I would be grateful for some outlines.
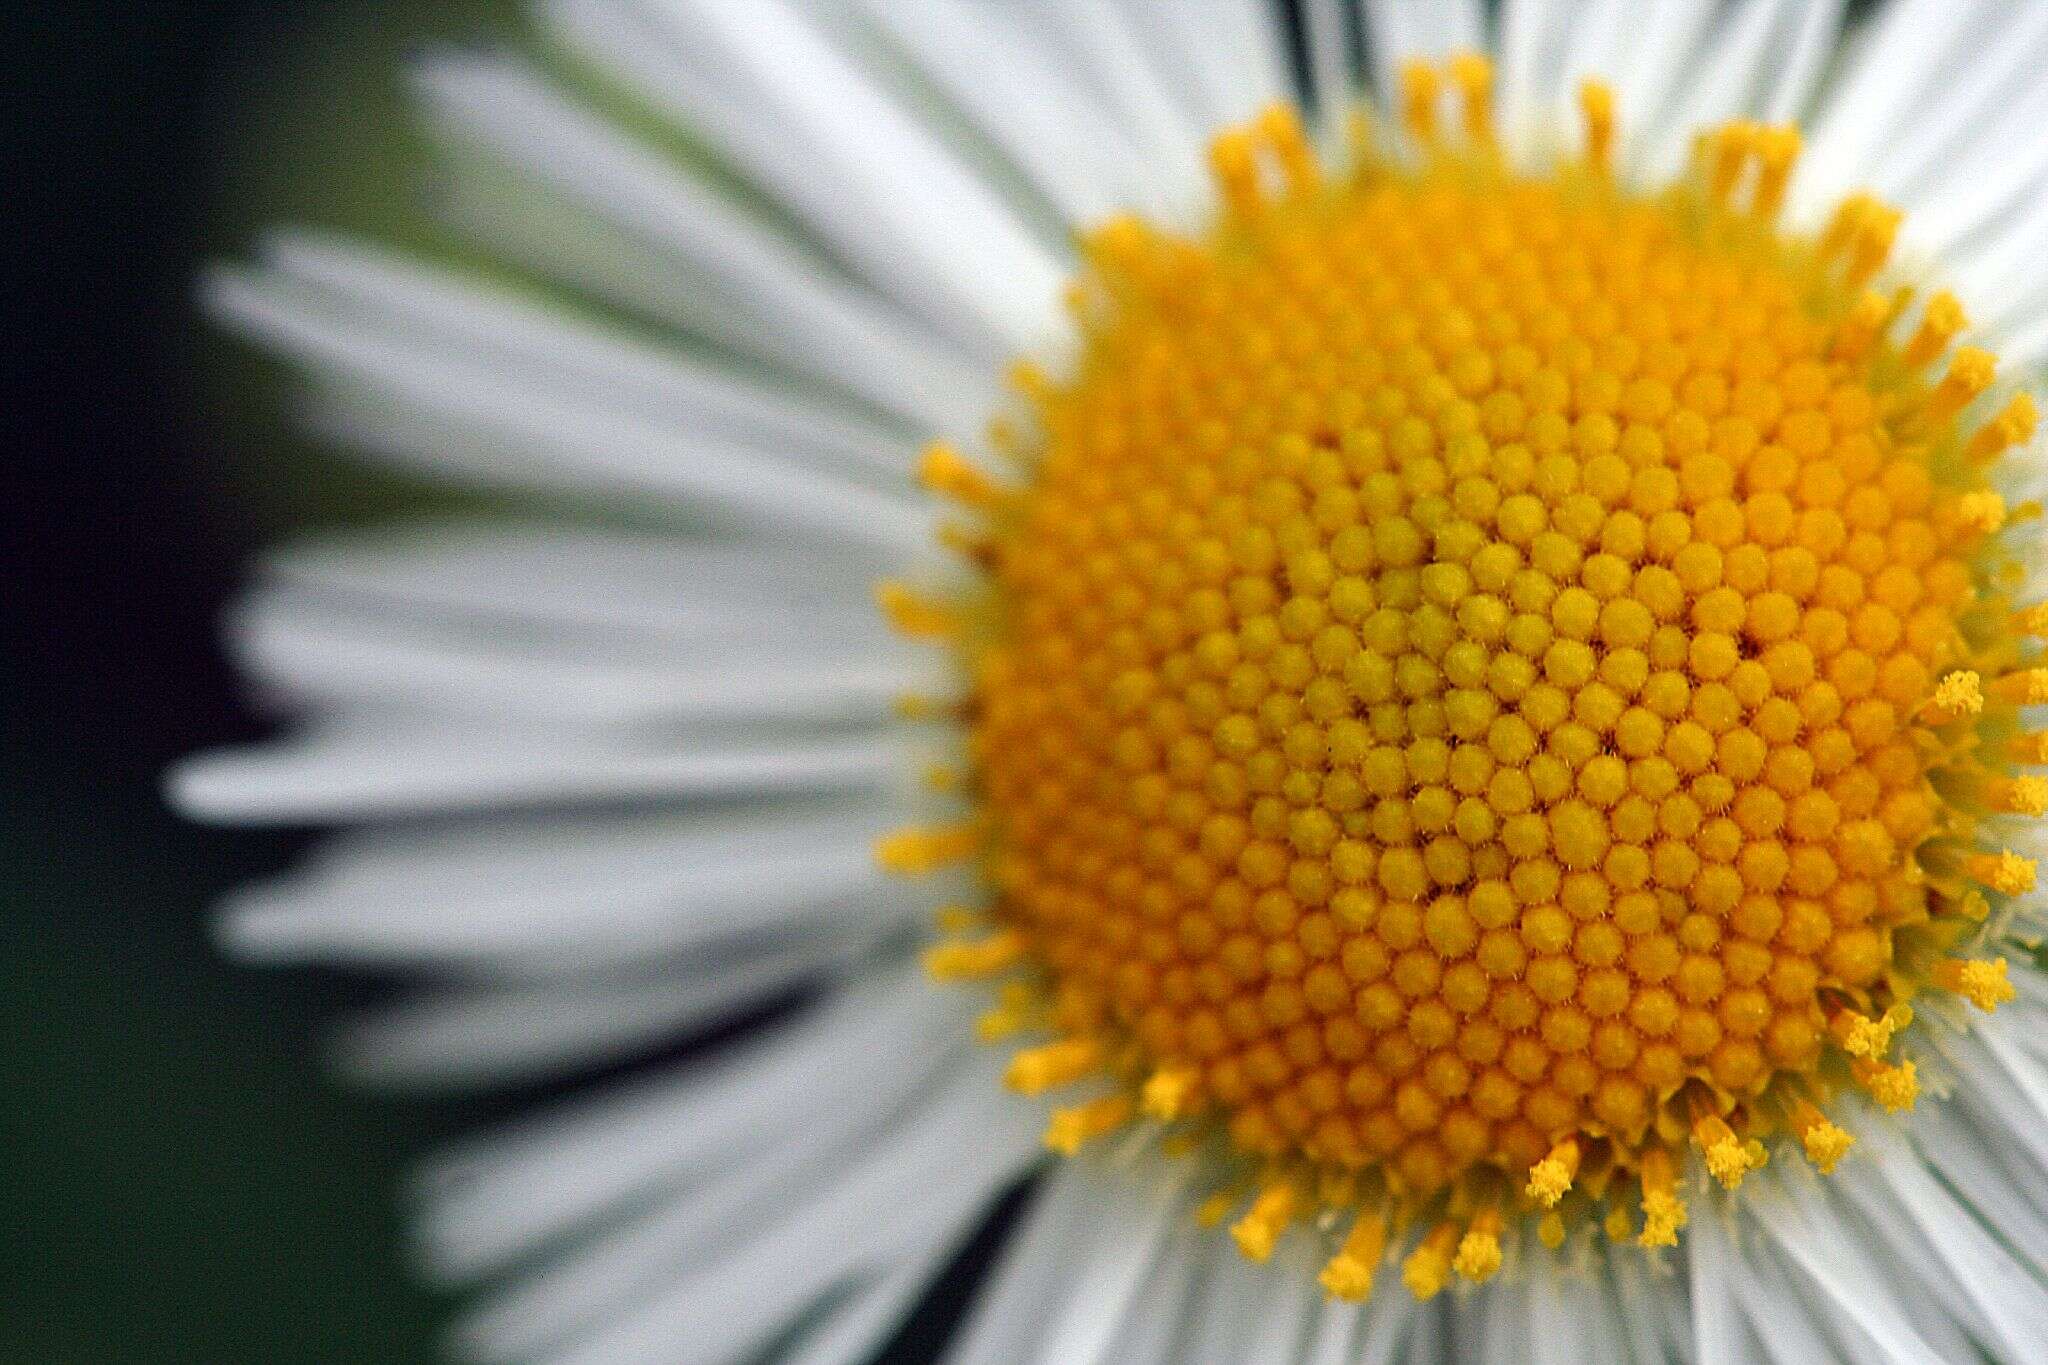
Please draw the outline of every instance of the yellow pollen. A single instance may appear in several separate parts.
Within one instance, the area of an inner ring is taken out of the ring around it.
[[[1963,347],[1954,352],[1948,372],[1929,398],[1928,407],[1930,416],[1940,419],[1953,415],[1988,389],[1995,378],[1995,357],[1982,349]]]
[[[1986,801],[1994,810],[2036,817],[2048,812],[2048,778],[2034,777],[1995,780],[1986,786]]]
[[[2003,409],[1973,436],[1967,448],[1967,456],[1975,463],[1988,463],[2008,450],[2031,441],[2038,422],[2038,409],[2031,394],[2023,392],[2014,395]]]
[[[1736,1190],[1748,1173],[1763,1163],[1761,1147],[1753,1151],[1742,1142],[1725,1120],[1709,1113],[1696,1121],[1692,1129],[1692,1135],[1701,1152],[1710,1173],[1727,1189]]]
[[[1453,1269],[1460,1276],[1475,1283],[1483,1283],[1501,1268],[1503,1257],[1500,1235],[1502,1219],[1498,1211],[1490,1209],[1480,1213],[1460,1241],[1453,1260]]]
[[[883,870],[900,875],[917,876],[972,857],[982,846],[982,832],[978,825],[970,822],[952,826],[920,827],[904,829],[883,837],[876,843],[875,856]]]
[[[1830,1174],[1854,1144],[1854,1137],[1827,1119],[1809,1101],[1802,1099],[1794,1103],[1791,1121],[1808,1158],[1822,1174]]]
[[[1831,345],[1831,358],[1846,363],[1858,363],[1865,360],[1882,335],[1892,316],[1891,302],[1882,293],[1868,291],[1859,296],[1837,327]]]
[[[1070,1084],[1095,1073],[1103,1062],[1102,1048],[1096,1040],[1084,1037],[1067,1039],[1021,1051],[1013,1056],[1005,1074],[1005,1083],[1012,1089],[1024,1094],[1033,1095]]]
[[[1759,171],[1755,205],[1756,213],[1765,218],[1774,218],[1781,207],[1795,165],[1802,147],[1801,135],[1795,126],[1780,125],[1761,128],[1758,138]]]
[[[1644,1227],[1638,1240],[1644,1247],[1676,1246],[1678,1233],[1689,1221],[1685,1203],[1677,1196],[1675,1163],[1668,1149],[1657,1147],[1646,1152],[1642,1166]]]
[[[1219,1225],[1241,1198],[1241,1193],[1227,1190],[1210,1195],[1199,1204],[1195,1212],[1195,1219],[1198,1225],[1209,1229]]]
[[[1938,685],[1927,709],[1928,718],[1937,723],[1980,714],[1985,706],[1980,676],[1973,671],[1962,670],[1945,675]]]
[[[1453,56],[1449,63],[1449,73],[1461,93],[1463,104],[1463,126],[1466,137],[1475,144],[1489,142],[1493,134],[1492,104],[1493,70],[1491,62],[1477,53],[1463,52]]]
[[[1831,1023],[1831,1029],[1836,1035],[1844,1052],[1851,1058],[1881,1060],[1888,1051],[1893,1037],[1913,1020],[1913,1012],[1909,1004],[1894,1004],[1876,1020],[1850,1011],[1839,1012]]]
[[[1331,1298],[1352,1302],[1362,1302],[1370,1297],[1377,1269],[1385,1253],[1386,1239],[1386,1223],[1378,1214],[1367,1212],[1359,1215],[1339,1252],[1325,1264],[1318,1281]]]
[[[1941,292],[1930,298],[1921,324],[1902,351],[1902,363],[1912,368],[1925,367],[1940,355],[1967,324],[1966,316],[1959,301],[1951,293]]]
[[[939,945],[925,952],[924,964],[928,973],[934,980],[945,982],[981,979],[1004,971],[1022,961],[1028,948],[1025,939],[1016,930],[1006,930],[982,940]]]
[[[1141,1093],[1142,1109],[1148,1116],[1165,1121],[1177,1120],[1186,1113],[1199,1080],[1199,1073],[1190,1068],[1168,1068],[1154,1073],[1146,1080]]]
[[[877,587],[877,601],[891,626],[903,635],[913,638],[940,638],[956,634],[961,626],[957,608],[923,595],[900,583],[885,582]]]
[[[1300,1203],[1300,1194],[1291,1184],[1281,1182],[1264,1190],[1247,1213],[1231,1227],[1231,1235],[1242,1254],[1252,1261],[1262,1263],[1270,1257],[1279,1237],[1293,1219]]]
[[[1997,854],[1976,854],[1967,859],[1966,870],[1972,879],[1987,887],[2006,895],[2023,895],[2035,889],[2036,867],[2034,862],[2008,850]]]
[[[1438,68],[1425,61],[1409,61],[1400,70],[1401,104],[1404,128],[1419,142],[1426,145],[1435,142],[1438,131],[1438,102],[1442,86]]]
[[[998,1042],[1031,1028],[1039,1019],[1039,1002],[1036,991],[1024,982],[1013,982],[1004,987],[998,997],[998,1003],[978,1017],[975,1025],[976,1037],[985,1044]]]
[[[1997,532],[2005,523],[2007,514],[2004,500],[1996,493],[1989,490],[1967,494],[1957,500],[1955,518],[1961,530],[1979,535],[1988,535]]]
[[[1635,1239],[1635,1229],[1632,1217],[1627,1207],[1617,1201],[1611,1204],[1602,1224],[1603,1229],[1611,1242],[1618,1244],[1629,1243]]]
[[[2000,957],[1991,960],[1969,959],[1950,959],[1937,964],[1934,973],[1934,982],[1946,989],[1963,996],[1979,1009],[1988,1013],[2015,997],[2016,990],[2008,978],[2006,958]]]
[[[1992,683],[1991,694],[1996,700],[2019,705],[2035,705],[2048,704],[2048,669],[2033,668],[2006,675]]]
[[[1915,1063],[1909,1059],[1895,1066],[1861,1060],[1852,1067],[1857,1080],[1881,1106],[1891,1113],[1911,1109],[1917,1101],[1919,1088]]]
[[[927,490],[971,507],[986,509],[999,503],[1004,496],[1002,490],[987,475],[970,463],[951,445],[941,442],[928,446],[919,461],[918,478]]]
[[[1402,1282],[1418,1300],[1427,1301],[1443,1290],[1451,1273],[1454,1250],[1460,1240],[1460,1231],[1456,1224],[1447,1222],[1437,1225],[1402,1263]]]
[[[1565,1139],[1530,1170],[1525,1193],[1546,1208],[1554,1207],[1570,1189],[1577,1172],[1580,1156],[1579,1145],[1574,1139]]]
[[[1045,1145],[1054,1152],[1068,1156],[1075,1155],[1083,1145],[1128,1123],[1134,1115],[1134,1106],[1128,1094],[1112,1094],[1082,1105],[1053,1110],[1044,1137]]]
[[[1352,122],[1354,163],[1325,169],[1293,110],[1277,106],[1210,145],[1221,209],[1193,233],[1121,215],[1084,236],[1071,361],[1012,368],[1016,410],[990,442],[1021,474],[1001,486],[948,444],[924,452],[919,478],[967,523],[947,535],[982,581],[944,598],[891,582],[877,592],[891,623],[952,653],[968,690],[909,710],[960,721],[967,751],[942,788],[976,807],[971,820],[898,831],[876,847],[883,866],[911,874],[963,863],[987,891],[983,918],[948,917],[931,975],[988,984],[982,1037],[1056,1037],[1011,1058],[1007,1083],[1031,1095],[1085,1082],[1080,1102],[1053,1112],[1046,1142],[1066,1152],[1145,1116],[1219,1169],[1203,1211],[1258,1260],[1294,1225],[1353,1228],[1321,1273],[1333,1297],[1364,1298],[1393,1233],[1423,1230],[1401,1273],[1418,1296],[1497,1272],[1510,1218],[1532,1217],[1546,1246],[1599,1221],[1613,1239],[1670,1246],[1688,1218],[1676,1175],[1691,1145],[1728,1189],[1790,1141],[1828,1171],[1853,1142],[1826,1112],[1849,1089],[1900,1109],[1919,1082],[1892,1050],[1918,993],[1937,987],[1989,1008],[2013,994],[2003,963],[1949,957],[2006,925],[1989,900],[2032,890],[2034,863],[1991,844],[2009,818],[2048,814],[2048,734],[2025,731],[2021,707],[2048,704],[2048,605],[2023,607],[2020,517],[1993,488],[1991,461],[2032,438],[2036,408],[2017,392],[1990,418],[1993,358],[1965,345],[1961,303],[1885,275],[1900,217],[1869,195],[1848,199],[1816,237],[1777,220],[1801,145],[1797,129],[1742,123],[1706,132],[1678,183],[1646,192],[1616,176],[1615,96],[1599,83],[1581,88],[1585,156],[1525,172],[1495,140],[1492,68],[1467,56],[1403,69],[1393,129]]]
[[[1611,87],[1600,81],[1589,80],[1582,83],[1578,93],[1581,115],[1584,122],[1588,163],[1597,169],[1605,171],[1611,164],[1616,123],[1614,94]]]

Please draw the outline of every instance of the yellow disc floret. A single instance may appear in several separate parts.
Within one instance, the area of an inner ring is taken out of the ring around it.
[[[2048,782],[2013,767],[2048,760],[2048,741],[2019,732],[2016,708],[2048,700],[2048,672],[2031,666],[2048,612],[2013,605],[2001,535],[2017,516],[1988,485],[1987,462],[2031,435],[2034,407],[2016,398],[1974,432],[1957,418],[1996,381],[1990,356],[1951,345],[1967,324],[1959,304],[1875,287],[1899,220],[1874,199],[1852,198],[1816,238],[1783,233],[1773,221],[1799,143],[1792,130],[1741,125],[1703,137],[1692,173],[1655,194],[1628,190],[1611,174],[1612,97],[1588,90],[1588,155],[1538,174],[1512,170],[1491,137],[1485,64],[1462,58],[1447,73],[1469,116],[1439,125],[1440,73],[1417,67],[1402,85],[1407,139],[1329,174],[1283,110],[1215,143],[1221,218],[1192,238],[1123,218],[1092,233],[1073,299],[1083,340],[1069,372],[1016,375],[1029,417],[996,433],[1019,475],[998,483],[950,445],[926,455],[922,478],[978,520],[954,538],[986,574],[985,590],[939,601],[890,585],[882,602],[901,630],[950,642],[969,671],[973,818],[892,837],[881,857],[904,872],[972,858],[986,874],[993,927],[932,952],[932,973],[948,980],[1021,972],[1037,1004],[1005,996],[987,1032],[1047,1029],[1008,1073],[1027,1094],[1085,1082],[1113,1093],[1057,1112],[1047,1141],[1066,1152],[1140,1117],[1208,1136],[1231,1163],[1213,1218],[1260,1190],[1231,1233],[1255,1260],[1325,1206],[1358,1211],[1322,1282],[1337,1297],[1368,1294],[1391,1229],[1414,1229],[1401,1277],[1420,1296],[1496,1273],[1504,1217],[1538,1213],[1546,1245],[1589,1222],[1651,1247],[1674,1243],[1688,1218],[1680,1185],[1691,1154],[1731,1189],[1784,1137],[1830,1169],[1854,1141],[1823,1109],[1849,1085],[1901,1110],[1919,1094],[1912,1062],[1885,1060],[1921,991],[1992,1007],[2013,994],[2002,959],[1968,957],[1994,899],[2032,889],[2033,864],[1997,847],[2012,820],[2048,811]]]

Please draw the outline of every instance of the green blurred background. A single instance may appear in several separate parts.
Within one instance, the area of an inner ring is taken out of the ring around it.
[[[259,733],[213,645],[214,619],[255,547],[289,527],[376,515],[408,495],[291,440],[268,370],[206,329],[189,302],[198,263],[243,248],[260,222],[285,218],[411,234],[420,172],[393,75],[406,50],[425,40],[474,40],[505,28],[506,3],[399,0],[63,0],[7,8],[5,303],[14,342],[6,369],[10,483],[0,575],[0,1056],[0,1362],[405,1361],[429,1359],[442,1308],[408,1274],[396,1189],[421,1149],[481,1117],[476,1105],[408,1103],[341,1093],[321,1077],[320,1040],[336,1016],[373,998],[376,984],[318,973],[241,971],[215,957],[206,929],[208,906],[225,888],[283,864],[297,840],[195,830],[162,808],[156,775],[178,753]]]

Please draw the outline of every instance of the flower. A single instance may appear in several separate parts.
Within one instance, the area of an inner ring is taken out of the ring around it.
[[[1250,0],[1188,6],[566,2],[543,7],[550,69],[470,54],[423,61],[422,96],[458,154],[448,200],[461,221],[534,279],[525,291],[301,236],[213,287],[224,313],[311,364],[326,422],[383,456],[524,498],[528,519],[288,552],[236,623],[252,672],[307,719],[296,738],[183,768],[178,798],[210,818],[360,823],[297,875],[231,906],[225,934],[244,953],[419,969],[436,984],[353,1039],[354,1064],[387,1078],[502,1080],[590,1069],[802,985],[807,1001],[706,1059],[613,1084],[444,1160],[425,1181],[424,1240],[441,1273],[491,1283],[462,1336],[484,1358],[859,1358],[881,1340],[1002,1189],[1060,1152],[964,1331],[966,1359],[2025,1358],[2048,1333],[2048,1124],[2032,819],[2045,811],[2041,586],[2031,581],[2027,374],[2048,348],[2029,67],[2048,43],[2048,12],[1896,2],[1841,49],[1835,6],[1670,6],[1632,44],[1624,8],[1508,4],[1490,46],[1476,6],[1367,6],[1376,105],[1352,101],[1347,6],[1304,6],[1310,116],[1296,107],[1276,19]]]

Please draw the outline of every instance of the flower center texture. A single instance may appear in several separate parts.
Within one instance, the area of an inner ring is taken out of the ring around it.
[[[1490,134],[1484,62],[1406,72],[1403,127],[1384,138],[1358,120],[1344,170],[1326,170],[1285,110],[1214,142],[1220,215],[1194,236],[1125,218],[1092,232],[1071,301],[1080,341],[1064,373],[1019,367],[1020,419],[992,433],[1016,474],[998,480],[946,445],[926,453],[924,481],[968,511],[949,539],[981,572],[968,591],[883,590],[895,624],[958,651],[967,681],[967,818],[892,835],[880,856],[907,873],[957,859],[981,870],[986,903],[948,910],[932,973],[990,983],[984,1037],[1013,1040],[1012,1087],[1057,1095],[1047,1143],[1069,1154],[1117,1130],[1151,1125],[1174,1156],[1206,1164],[1212,1215],[1258,1260],[1285,1234],[1331,1237],[1327,1290],[1362,1298],[1391,1247],[1416,1294],[1495,1273],[1508,1224],[1527,1216],[1552,1248],[1581,1227],[1668,1246],[1687,1219],[1681,1180],[1692,1158],[1731,1189],[1783,1145],[1828,1170],[1852,1143],[1835,1100],[1851,1088],[1903,1110],[1919,1088],[1898,1036],[1932,997],[1994,1006],[2009,993],[2003,960],[1981,953],[2034,867],[2006,850],[2017,820],[2048,808],[2048,781],[2015,772],[2048,756],[2017,715],[2048,695],[2004,530],[2038,511],[2002,501],[1988,472],[2034,425],[2024,394],[2001,406],[1990,355],[1952,343],[1966,322],[1953,297],[1920,298],[1886,274],[1897,214],[1862,196],[1806,235],[1777,225],[1797,132],[1742,123],[1706,132],[1679,183],[1644,192],[1611,173],[1612,98],[1586,86],[1584,150],[1537,172],[1508,166]]]

